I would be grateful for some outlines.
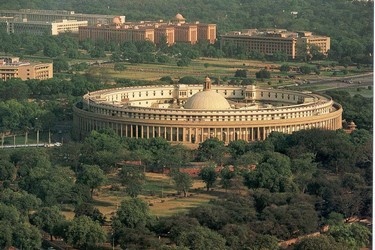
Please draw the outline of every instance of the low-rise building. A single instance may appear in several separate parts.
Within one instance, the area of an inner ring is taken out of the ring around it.
[[[286,54],[292,59],[296,58],[298,44],[316,45],[325,56],[330,48],[330,37],[313,35],[311,32],[291,32],[284,29],[265,29],[267,30],[250,29],[246,30],[236,31],[230,32],[221,36],[221,48],[222,48],[229,44],[233,45],[236,47],[243,47],[247,52],[256,51],[268,55],[272,55],[277,52],[282,52]]]
[[[65,32],[78,33],[79,27],[88,26],[88,21],[67,20],[63,20],[50,22],[32,21],[23,20],[21,21],[13,20],[9,21],[5,18],[1,19],[0,17],[0,29],[5,30],[9,34],[18,34],[27,33],[37,35],[58,35]]]
[[[94,26],[80,27],[79,30],[79,37],[80,41],[88,39],[96,41],[109,41],[117,43],[130,42],[142,40],[148,40],[153,42],[159,44],[163,36],[164,36],[168,45],[172,45],[176,42],[195,44],[199,41],[206,41],[212,44],[216,41],[216,24],[202,24],[198,22],[191,23],[187,23],[181,14],[178,14],[167,23],[162,20],[154,21],[122,22],[120,17],[116,17],[114,18],[111,25],[103,25],[99,24]]]
[[[2,57],[0,60],[0,79],[4,81],[14,78],[19,78],[23,80],[34,79],[44,80],[46,79],[53,78],[53,63],[39,63],[21,62],[18,57]]]
[[[88,21],[88,25],[95,25],[99,23],[102,24],[110,24],[115,16],[113,15],[86,14],[80,13],[75,13],[75,11],[67,10],[43,10],[23,9],[18,10],[0,10],[0,16],[13,17],[19,20],[26,19],[30,21],[47,22],[53,22],[53,21],[66,19],[67,20]],[[124,23],[125,21],[125,16],[119,16]]]

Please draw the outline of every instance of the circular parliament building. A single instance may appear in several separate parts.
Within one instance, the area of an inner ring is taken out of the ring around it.
[[[172,143],[193,144],[198,144],[209,138],[217,138],[227,143],[236,140],[255,141],[264,140],[271,132],[276,131],[284,133],[290,133],[304,129],[317,128],[334,130],[342,128],[342,107],[329,97],[314,93],[259,87],[252,85],[245,86],[235,85],[211,85],[211,80],[207,77],[203,85],[186,85],[182,84],[170,85],[146,86],[128,87],[102,90],[89,93],[83,96],[83,101],[78,103],[74,107],[73,132],[76,138],[82,139],[92,131],[104,128],[110,128],[117,132],[120,136],[136,138],[150,138],[161,137]]]

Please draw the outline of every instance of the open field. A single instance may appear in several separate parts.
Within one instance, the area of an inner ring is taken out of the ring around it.
[[[147,202],[150,206],[150,212],[156,216],[167,216],[182,212],[186,212],[189,208],[194,207],[207,202],[218,197],[221,192],[206,192],[204,188],[204,183],[200,180],[195,179],[193,186],[188,194],[188,197],[183,197],[182,195],[178,195],[173,185],[173,182],[170,177],[162,174],[152,173],[146,173],[146,182],[144,188],[143,194],[139,196],[139,197]],[[102,187],[99,191],[96,191],[93,198],[94,200],[92,204],[100,210],[107,218],[108,221],[114,214],[123,199],[126,199],[130,196],[126,196],[125,187],[121,187],[119,191],[114,191],[110,190],[110,185]],[[116,175],[110,175],[108,178],[108,183],[115,184],[119,184],[119,180]],[[62,212],[68,219],[72,219],[74,216],[73,208],[72,208]]]

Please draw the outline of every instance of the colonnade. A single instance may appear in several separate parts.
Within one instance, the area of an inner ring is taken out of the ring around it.
[[[139,138],[151,138],[160,137],[165,139],[170,142],[186,144],[197,144],[202,142],[209,138],[216,138],[227,143],[237,140],[254,141],[264,140],[271,132],[275,131],[289,134],[303,129],[320,128],[330,130],[340,129],[342,126],[341,115],[342,109],[332,113],[324,115],[321,119],[316,119],[320,117],[306,117],[302,119],[293,119],[273,121],[260,121],[257,123],[240,123],[237,125],[230,125],[223,123],[197,123],[173,124],[173,122],[168,122],[156,124],[151,121],[138,120],[122,120],[107,116],[99,117],[92,113],[79,109],[75,107],[74,118],[74,126],[76,135],[81,139],[93,130],[97,130],[105,128],[111,128],[122,137]]]

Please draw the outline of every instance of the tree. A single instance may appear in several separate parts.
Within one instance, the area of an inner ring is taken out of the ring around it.
[[[222,165],[224,161],[224,157],[227,150],[225,146],[223,141],[221,141],[217,138],[210,138],[199,144],[198,151],[198,158],[202,160],[206,160],[215,162],[220,165]]]
[[[183,246],[198,250],[198,249],[215,250],[222,250],[226,249],[225,244],[225,239],[219,234],[205,227],[197,226],[192,230],[184,231],[177,237],[176,242],[178,246]]]
[[[290,66],[286,64],[282,64],[280,67],[280,71],[285,73],[289,71],[290,70]]]
[[[119,239],[127,229],[137,229],[140,231],[147,231],[147,227],[150,227],[153,223],[153,218],[150,213],[148,204],[142,200],[138,198],[133,198],[122,201],[120,206],[115,215],[112,219],[112,226],[114,233],[114,238],[118,241]]]
[[[235,73],[234,77],[247,78],[247,74],[248,70],[244,69],[237,69]]]
[[[172,176],[174,183],[175,181],[176,188],[178,192],[182,192],[184,193],[184,197],[187,197],[187,193],[190,188],[192,187],[193,183],[192,179],[189,174],[180,172],[177,172],[172,175]]]
[[[27,193],[27,192],[22,190],[16,191],[11,190],[13,189],[7,189],[0,192],[0,199],[2,203],[10,206],[14,206],[22,215],[27,215],[33,210],[38,209],[41,203],[41,200],[36,197],[35,195]]]
[[[338,250],[345,249],[349,246],[347,246],[341,243],[336,242],[332,237],[324,235],[320,235],[319,237],[308,237],[304,238],[297,242],[293,249],[296,250],[317,250],[315,249],[324,250]]]
[[[53,68],[54,72],[60,72],[69,70],[69,64],[67,60],[63,58],[57,58],[59,59],[54,59],[53,62]]]
[[[0,160],[0,181],[10,180],[14,180],[12,179],[15,178],[16,170],[15,166],[13,164],[6,160]]]
[[[8,222],[4,221],[0,221],[0,228],[1,226],[2,230],[0,230],[0,247],[3,249],[8,249],[11,245],[12,247],[12,235],[13,231],[11,226]]]
[[[223,168],[220,173],[221,180],[220,181],[221,184],[226,191],[233,186],[233,180],[235,179],[236,175],[237,174],[235,170],[232,170],[227,166]]]
[[[273,60],[278,61],[284,62],[288,60],[288,56],[287,53],[286,53],[282,51],[277,51],[273,53],[272,58]]]
[[[165,82],[169,83],[167,84],[172,84],[173,83],[173,79],[169,76],[163,76],[165,77],[161,77],[160,80],[160,81]]]
[[[311,73],[312,70],[311,67],[310,67],[306,65],[302,66],[299,68],[299,70],[301,73],[306,75]]]
[[[126,67],[123,63],[115,63],[114,66],[114,70],[117,71],[123,71],[127,68]]]
[[[185,76],[181,78],[181,80],[180,78],[178,82],[182,84],[197,84],[201,82],[196,78],[191,76]]]
[[[186,67],[190,65],[191,61],[192,60],[188,57],[184,57],[180,58],[177,62],[177,66],[182,67]]]
[[[31,223],[37,226],[41,229],[50,234],[50,238],[52,242],[53,238],[53,236],[56,236],[56,231],[58,224],[64,222],[65,218],[61,213],[60,209],[56,206],[51,206],[53,207],[45,207],[43,208],[39,211],[31,215],[30,214],[30,219]]]
[[[236,159],[247,152],[248,144],[246,141],[242,140],[234,140],[236,141],[231,141],[228,146],[229,151],[233,159]]]
[[[68,228],[67,235],[67,242],[72,245],[81,249],[91,249],[96,248],[96,244],[105,242],[106,238],[106,234],[104,230],[98,222],[92,221],[89,217],[85,216],[81,216],[73,219],[71,224]]]
[[[192,159],[192,157],[191,150],[181,145],[175,145],[177,146],[168,147],[167,149],[163,149],[156,152],[155,161],[155,165],[159,171],[166,167],[172,169],[177,170],[177,171],[181,168],[187,165]]]
[[[38,229],[28,223],[19,223],[14,226],[13,233],[13,246],[18,248],[25,249],[40,249],[41,247],[41,241],[42,237]]]
[[[203,168],[202,168],[199,174],[199,175],[203,181],[204,182],[206,183],[206,187],[207,191],[209,191],[210,187],[211,189],[216,180],[218,175],[217,174],[214,166],[208,166]]]
[[[271,250],[275,250],[279,249],[278,243],[278,239],[276,237],[269,235],[257,235],[253,243],[253,248],[251,249],[257,250],[261,250],[266,249]]]
[[[98,208],[95,208],[92,204],[88,203],[82,203],[77,205],[74,211],[75,215],[75,217],[84,216],[86,216],[90,218],[94,221],[96,221],[103,225],[105,221],[105,216],[100,212]]]
[[[310,182],[317,170],[317,163],[314,162],[315,158],[315,154],[307,153],[302,155],[298,158],[292,160],[291,167],[294,174],[294,178],[296,183],[299,187],[302,193],[304,193],[307,187],[307,184]]]
[[[44,55],[53,58],[51,57],[56,57],[60,56],[63,52],[62,48],[55,42],[53,40],[47,39],[44,46],[43,53]]]
[[[289,157],[286,156],[279,153],[266,153],[261,163],[257,165],[256,170],[252,171],[248,171],[245,175],[245,185],[249,188],[266,188],[273,192],[282,192],[295,191],[295,185],[293,181],[289,178],[292,175]]]
[[[138,166],[123,166],[120,172],[119,171],[119,176],[121,179],[122,184],[127,186],[126,191],[130,196],[134,198],[138,196],[141,192],[142,191],[145,179],[145,175],[141,168]]]
[[[256,78],[259,79],[269,79],[271,77],[271,73],[265,69],[261,69],[260,71],[256,72]]]
[[[105,182],[106,178],[103,171],[101,170],[99,166],[93,165],[83,165],[81,170],[78,174],[77,178],[77,182],[86,185],[90,188],[91,192],[91,196],[92,198],[93,194],[94,189],[99,187]]]
[[[229,210],[227,209],[223,206],[210,203],[211,204],[208,204],[193,208],[189,211],[190,216],[195,218],[199,221],[200,225],[207,227],[213,230],[219,230],[224,226],[229,223],[233,223],[234,218],[230,216]]]
[[[332,226],[329,231],[329,233],[336,241],[344,244],[349,245],[350,248],[354,249],[358,249],[360,248],[369,246],[371,235],[371,231],[365,226],[361,225],[357,223],[352,223],[354,224],[343,224],[335,226]]]

